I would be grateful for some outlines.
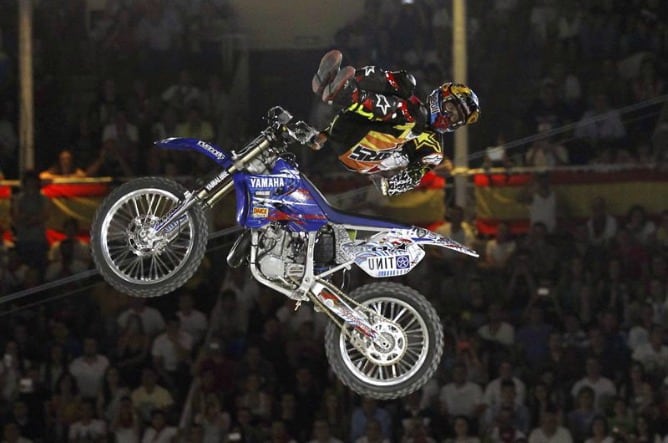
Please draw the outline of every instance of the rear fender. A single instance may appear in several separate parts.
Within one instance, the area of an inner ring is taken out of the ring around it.
[[[423,249],[425,245],[439,246],[472,256],[479,257],[477,252],[446,237],[423,228],[413,226],[405,229],[390,229],[373,235],[365,241],[354,240],[349,242],[345,242],[340,245],[340,250],[344,258],[354,262],[369,275],[376,278],[383,277],[391,277],[404,275],[411,271],[424,257],[425,253]]]

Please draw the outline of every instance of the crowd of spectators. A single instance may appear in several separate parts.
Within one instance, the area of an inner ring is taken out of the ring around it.
[[[604,198],[593,201],[590,219],[566,232],[558,221],[546,176],[538,176],[535,188],[520,197],[528,205],[532,228],[526,235],[514,235],[502,223],[492,239],[481,239],[466,221],[464,208],[450,208],[440,232],[479,249],[481,260],[434,253],[402,281],[423,291],[436,306],[447,329],[446,352],[437,374],[423,389],[403,399],[383,403],[354,395],[340,384],[328,368],[322,341],[327,318],[257,285],[244,271],[220,268],[224,258],[212,255],[183,290],[158,300],[126,299],[102,284],[59,302],[5,312],[0,335],[0,415],[4,442],[149,442],[292,441],[508,443],[666,443],[668,439],[668,211],[651,221],[639,205],[620,218],[607,213]],[[36,3],[38,103],[47,104],[55,79],[74,68],[65,61],[77,59],[99,76],[99,95],[71,112],[73,134],[66,144],[48,149],[43,171],[22,173],[22,192],[12,209],[16,245],[2,243],[2,295],[74,274],[92,266],[74,219],[63,225],[64,240],[49,246],[43,234],[47,208],[39,191],[39,178],[96,175],[130,176],[145,173],[169,175],[200,174],[203,165],[145,148],[151,140],[176,135],[221,141],[237,123],[229,109],[229,72],[216,69],[217,35],[234,27],[234,12],[222,1],[181,2],[152,0],[147,2],[108,2],[103,14],[85,27],[83,1]],[[614,109],[665,94],[666,15],[658,0],[615,1],[589,0],[578,8],[547,0],[500,0],[492,2],[468,2],[471,80],[499,134],[481,126],[497,142],[574,123],[574,132],[540,140],[520,155],[507,151],[513,163],[546,166],[564,163],[656,160],[650,136],[657,115],[644,113],[619,115]],[[355,66],[375,63],[414,71],[423,94],[449,76],[451,14],[447,1],[384,2],[369,0],[364,15],[337,33],[337,44]],[[0,146],[3,160],[16,156],[15,115],[11,94],[11,22],[0,17]],[[178,422],[193,380],[191,421],[181,430]],[[40,117],[56,123],[62,119],[46,105]],[[210,79],[189,68],[212,63]],[[363,284],[364,276],[355,273],[353,284]],[[17,2],[0,2],[8,11]],[[7,176],[18,175],[3,163]]]

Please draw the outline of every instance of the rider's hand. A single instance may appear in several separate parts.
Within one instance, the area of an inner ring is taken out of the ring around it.
[[[315,151],[318,151],[322,149],[327,140],[327,134],[320,132],[308,143],[309,148],[310,148]]]

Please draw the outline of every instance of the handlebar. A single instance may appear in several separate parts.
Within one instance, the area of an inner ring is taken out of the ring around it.
[[[271,127],[277,130],[282,130],[283,136],[290,141],[294,141],[300,144],[305,145],[311,144],[314,139],[318,136],[319,132],[304,121],[299,121],[291,125],[287,125],[292,119],[293,117],[288,111],[279,106],[275,106],[270,109],[267,114],[267,120],[269,120]]]

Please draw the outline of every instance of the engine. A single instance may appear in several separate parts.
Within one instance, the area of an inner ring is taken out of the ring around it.
[[[307,245],[308,238],[306,233],[289,231],[279,224],[271,224],[262,231],[259,238],[257,261],[260,272],[269,280],[298,281],[303,277],[305,269]],[[317,271],[334,263],[334,235],[330,227],[325,227],[318,232],[314,249],[314,267]]]
[[[268,280],[283,280],[300,279],[304,273],[304,268],[306,248],[306,234],[288,231],[278,224],[271,224],[260,233],[257,261],[259,270]]]

